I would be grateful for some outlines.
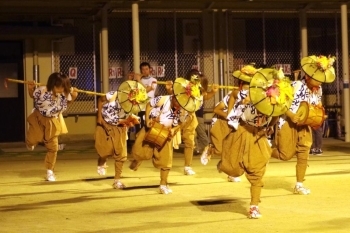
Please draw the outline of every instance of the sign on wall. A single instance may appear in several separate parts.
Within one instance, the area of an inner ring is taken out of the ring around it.
[[[123,72],[122,67],[110,67],[109,70],[109,79],[123,78]]]
[[[291,75],[292,71],[291,73],[291,65],[289,64],[275,64],[274,67],[275,65],[275,69],[280,70],[278,69],[282,68],[284,74],[289,75]]]
[[[165,77],[165,67],[163,66],[157,66],[157,77]]]
[[[156,77],[157,66],[151,66],[150,69],[150,74],[152,77]]]
[[[70,67],[69,70],[69,78],[72,79],[77,79],[77,67]]]
[[[116,79],[116,67],[110,67],[109,70],[109,79]]]
[[[161,66],[151,66],[150,71],[150,75],[153,77],[165,77],[165,65]]]

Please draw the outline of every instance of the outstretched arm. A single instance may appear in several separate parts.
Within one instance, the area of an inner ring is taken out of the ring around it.
[[[236,90],[233,90],[231,93],[228,104],[228,106],[225,118],[227,118],[227,117],[229,113],[233,108],[235,102],[237,98],[238,92],[240,91]]]
[[[227,112],[224,112],[225,106],[225,105],[222,101],[216,106],[215,106],[214,110],[213,110],[216,115],[217,113],[217,115],[222,117],[225,118],[227,117]]]
[[[78,95],[78,89],[74,87],[71,87],[71,93],[70,91],[71,98],[72,99],[68,101],[68,104],[72,103],[73,102],[74,102]]]
[[[33,94],[35,89],[35,82],[33,81],[28,81],[28,86],[27,87],[28,93],[31,98],[33,98]]]
[[[210,92],[204,92],[203,94],[203,98],[204,100],[208,100],[215,96],[215,94],[218,90],[219,85],[215,84],[214,85],[213,83],[212,88]]]

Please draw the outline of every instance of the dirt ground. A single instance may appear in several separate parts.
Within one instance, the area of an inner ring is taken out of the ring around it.
[[[159,171],[153,168],[151,161],[145,161],[136,172],[128,170],[129,161],[124,165],[123,180],[127,187],[125,190],[116,190],[112,188],[114,169],[111,161],[107,177],[99,177],[96,172],[96,155],[92,142],[83,142],[68,144],[64,150],[59,152],[56,168],[57,182],[44,182],[45,170],[43,164],[45,149],[39,146],[32,152],[26,151],[24,144],[0,144],[0,168],[1,172],[0,189],[0,232],[75,232],[84,233],[94,232],[98,233],[117,232],[221,232],[263,232],[279,232],[283,233],[294,232],[350,232],[349,194],[350,190],[350,143],[332,139],[324,139],[324,154],[320,156],[310,156],[305,185],[311,189],[311,194],[306,196],[293,194],[292,189],[295,183],[295,158],[286,162],[271,159],[267,169],[260,207],[263,217],[256,220],[246,218],[250,199],[249,191],[250,185],[243,175],[241,183],[228,182],[225,175],[216,171],[216,165],[220,158],[214,158],[205,166],[201,165],[198,156],[194,157],[193,168],[197,174],[193,176],[184,176],[183,171],[184,158],[180,150],[174,154],[174,166],[170,173],[169,181],[174,194],[162,195],[158,193]]]

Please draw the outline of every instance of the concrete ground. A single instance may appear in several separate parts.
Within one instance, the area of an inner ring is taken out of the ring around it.
[[[151,161],[145,161],[136,172],[130,171],[126,162],[123,173],[123,181],[128,187],[124,190],[116,190],[112,188],[114,169],[110,160],[107,177],[99,177],[96,172],[96,154],[92,142],[78,142],[68,144],[64,150],[59,152],[56,168],[57,182],[44,182],[45,171],[43,167],[45,148],[38,146],[33,153],[26,151],[24,144],[0,144],[0,169],[1,173],[0,188],[0,232],[77,232],[81,233],[134,232],[239,232],[279,232],[283,233],[294,232],[350,232],[350,202],[349,198],[350,188],[350,144],[339,140],[324,139],[324,154],[320,156],[311,156],[304,185],[312,189],[309,196],[296,195],[291,192],[295,182],[295,158],[286,162],[271,159],[267,169],[260,207],[263,217],[257,220],[246,219],[250,198],[249,190],[250,185],[244,176],[241,183],[227,182],[225,174],[216,172],[216,164],[220,158],[213,158],[206,167],[201,165],[198,156],[194,157],[193,168],[198,174],[192,176],[184,176],[183,171],[184,160],[181,151],[175,152],[173,168],[170,173],[169,180],[173,193],[169,195],[158,195],[159,171],[153,168]]]

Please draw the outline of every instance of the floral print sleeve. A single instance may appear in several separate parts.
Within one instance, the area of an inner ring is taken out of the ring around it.
[[[299,107],[301,102],[305,101],[312,105],[317,105],[320,101],[321,103],[322,94],[322,90],[321,86],[312,91],[308,88],[304,79],[300,80],[302,81],[296,81],[291,84],[294,88],[294,99],[290,108],[288,109],[294,113],[296,113]]]
[[[63,94],[58,94],[54,95],[52,91],[47,91],[46,87],[45,86],[41,86],[37,88],[36,88],[34,92],[33,91],[34,105],[35,107],[40,113],[41,114],[46,117],[58,117],[59,114],[67,109],[67,106],[69,95],[68,98]]]
[[[227,110],[228,107],[228,103],[231,95],[231,92],[229,92],[223,99],[222,101],[224,104]]]
[[[118,124],[120,119],[124,119],[126,118],[126,114],[122,108],[121,107],[117,99],[118,98],[113,98],[117,93],[118,92],[111,91],[106,94],[106,99],[109,101],[102,106],[102,116],[105,121],[109,124],[113,125],[117,125]]]
[[[317,88],[313,91],[310,90],[307,86],[305,79],[295,81],[291,84],[294,88],[294,99],[289,109],[291,112],[296,113],[298,110],[301,103],[302,102],[306,102],[312,105],[316,105],[321,102],[322,94],[322,90],[321,86]],[[279,119],[278,128],[281,129],[285,122],[285,116]]]
[[[322,101],[322,87],[320,86],[318,91],[317,94],[317,98],[319,103],[323,102]]]
[[[151,107],[156,107],[157,106],[159,101],[164,97],[162,96],[157,96],[159,97],[152,98],[149,102]]]
[[[291,105],[289,109],[291,112],[296,113],[299,107],[301,102],[307,98],[307,87],[303,82],[299,81],[294,81],[292,84],[292,85],[294,88],[294,100],[293,100]]]
[[[227,116],[228,124],[236,129],[237,129],[239,124],[239,120],[241,117],[246,107],[246,106],[242,104],[242,101],[248,96],[249,92],[248,90],[241,90],[238,94],[233,108]]]

